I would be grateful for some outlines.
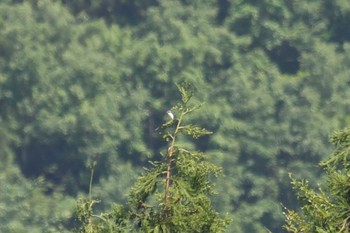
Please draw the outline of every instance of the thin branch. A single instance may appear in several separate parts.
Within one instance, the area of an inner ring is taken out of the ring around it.
[[[166,209],[169,196],[171,179],[171,171],[173,159],[171,159],[173,156],[176,139],[177,134],[180,128],[182,127],[180,127],[183,117],[185,114],[185,112],[182,112],[177,123],[174,133],[172,137],[172,141],[170,146],[168,149],[168,161],[166,173],[166,180],[164,196],[164,208]],[[165,216],[166,218],[166,213]]]

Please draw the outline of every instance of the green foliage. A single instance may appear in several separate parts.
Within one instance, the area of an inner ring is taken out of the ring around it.
[[[97,162],[95,161],[90,164],[90,169],[91,173],[90,176],[89,191],[88,198],[80,198],[77,203],[76,214],[77,219],[81,224],[80,229],[77,229],[77,232],[82,233],[105,233],[120,232],[124,232],[123,229],[127,232],[124,226],[120,226],[121,222],[118,220],[127,214],[123,210],[121,206],[116,205],[113,209],[113,213],[103,213],[99,215],[95,215],[93,212],[94,205],[101,202],[98,200],[94,200],[93,197],[92,192],[93,178]]]
[[[93,214],[93,208],[95,204],[99,202],[95,200],[83,198],[80,198],[77,204],[77,208],[76,212],[77,216],[77,220],[83,225],[75,232],[84,233],[112,233],[119,232],[117,233],[126,232],[130,232],[126,226],[119,220],[127,214],[122,207],[118,205],[114,206],[113,212],[109,213],[103,213],[99,215]]]
[[[350,190],[349,179],[349,165],[350,159],[349,155],[350,135],[350,128],[345,129],[337,132],[332,136],[331,141],[336,147],[335,151],[331,157],[320,164],[325,170],[327,175],[326,189],[322,189],[319,185],[318,189],[311,188],[308,181],[304,180],[299,181],[293,178],[292,179],[293,188],[297,191],[297,195],[301,205],[301,214],[291,210],[287,210],[285,229],[291,232],[349,232],[349,194]]]
[[[212,199],[216,211],[230,213],[234,220],[226,232],[264,232],[267,228],[273,232],[280,232],[283,221],[281,202],[289,207],[297,204],[288,183],[288,175],[291,171],[296,179],[303,177],[316,184],[321,177],[314,165],[330,151],[327,135],[335,129],[344,127],[350,123],[348,101],[350,97],[348,78],[350,57],[348,21],[349,17],[349,4],[347,0],[325,1],[318,0],[302,1],[251,0],[247,1],[220,0],[190,1],[181,0],[143,1],[121,0],[72,1],[44,0],[8,0],[0,2],[0,145],[1,169],[9,165],[9,170],[3,170],[5,178],[13,168],[25,183],[43,177],[46,188],[36,189],[36,196],[59,203],[58,199],[70,200],[88,189],[89,181],[87,164],[92,160],[98,160],[94,178],[95,196],[104,201],[95,206],[95,211],[103,212],[110,208],[109,203],[126,203],[128,191],[148,159],[157,160],[165,144],[154,130],[164,119],[165,106],[176,106],[177,90],[173,83],[189,80],[200,90],[191,99],[192,103],[205,101],[205,107],[192,112],[189,121],[182,125],[181,136],[177,142],[190,151],[202,151],[209,155],[207,159],[222,167],[224,176],[217,179],[218,195]],[[202,127],[214,132],[211,136],[202,136],[193,141],[187,138],[203,133]],[[12,180],[13,190],[12,196],[23,184]],[[171,142],[172,131],[168,130],[164,137]],[[31,195],[24,195],[19,204],[31,199]],[[60,205],[70,211],[73,207],[67,203]],[[1,222],[8,223],[8,217],[2,217]],[[48,224],[41,221],[37,229]],[[170,121],[168,129],[176,126]],[[43,211],[42,219],[50,213]],[[178,117],[181,111],[173,109]],[[194,129],[196,122],[202,126]]]
[[[39,178],[34,181],[25,178],[17,167],[10,162],[2,161],[2,165],[6,165],[1,169],[0,176],[1,189],[0,190],[0,221],[1,219],[0,231],[3,232],[24,233],[29,231],[35,233],[46,232],[50,233],[61,232],[70,232],[66,230],[70,222],[73,218],[73,215],[75,199],[70,197],[64,196],[58,192],[52,193],[50,197],[44,194],[47,189],[46,185],[43,179]]]
[[[100,176],[101,172],[108,162],[106,155],[116,154],[115,150],[118,141],[121,145],[128,145],[131,135],[136,133],[133,137],[139,151],[145,151],[144,146],[134,128],[119,122],[123,118],[135,118],[134,110],[129,109],[130,115],[123,110],[124,106],[120,102],[128,94],[119,87],[114,57],[103,55],[101,46],[107,46],[104,40],[108,39],[107,27],[102,22],[97,22],[80,25],[72,29],[69,25],[74,24],[75,20],[64,8],[57,3],[53,4],[49,1],[42,1],[35,7],[31,7],[28,3],[12,7],[4,6],[1,10],[3,16],[6,20],[2,27],[2,37],[5,42],[10,42],[15,45],[17,49],[3,48],[10,51],[6,58],[9,62],[3,64],[1,68],[4,74],[4,80],[2,84],[8,94],[2,97],[2,101],[8,115],[4,115],[7,122],[15,122],[15,135],[20,142],[15,147],[17,160],[24,174],[29,177],[43,176],[57,187],[63,183],[67,193],[74,195],[88,184],[79,181],[86,171],[86,164],[89,159],[102,158],[96,175]],[[129,96],[130,101],[137,97]],[[136,94],[143,94],[142,90]],[[127,105],[128,101],[123,102]]]

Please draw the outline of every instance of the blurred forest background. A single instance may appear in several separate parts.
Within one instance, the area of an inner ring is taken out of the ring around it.
[[[288,174],[309,179],[312,184],[322,180],[317,163],[328,155],[332,149],[327,137],[335,130],[350,125],[350,0],[115,0],[27,0],[2,0],[0,6],[0,232],[26,233],[53,232],[70,232],[76,223],[74,213],[78,196],[88,193],[89,174],[88,163],[98,161],[94,179],[94,196],[103,201],[97,206],[101,212],[115,203],[124,203],[129,191],[148,160],[157,160],[165,145],[154,130],[164,122],[166,111],[180,98],[174,83],[184,80],[192,82],[197,87],[196,100],[205,103],[192,120],[215,133],[188,146],[207,152],[214,163],[224,168],[224,175],[215,182],[218,195],[213,197],[214,208],[219,212],[231,216],[233,221],[227,231],[232,233],[263,232],[283,232],[283,205],[294,210],[298,207]]]

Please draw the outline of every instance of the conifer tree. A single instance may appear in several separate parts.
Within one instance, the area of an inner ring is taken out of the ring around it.
[[[194,93],[193,87],[187,82],[177,86],[181,94],[181,102],[173,107],[168,113],[170,117],[158,130],[168,146],[162,157],[161,161],[150,162],[152,167],[145,170],[144,174],[140,176],[130,194],[128,206],[116,205],[112,213],[105,213],[97,216],[97,223],[93,223],[92,205],[97,202],[89,199],[79,205],[78,218],[83,224],[80,232],[155,232],[170,232],[193,233],[197,232],[216,233],[225,231],[229,219],[222,219],[218,213],[213,210],[209,196],[213,194],[211,179],[221,172],[220,168],[207,161],[204,153],[199,151],[193,151],[183,147],[180,142],[186,140],[188,135],[195,139],[212,133],[205,129],[192,124],[186,124],[187,116],[201,106],[191,106],[190,101]]]
[[[330,141],[337,147],[330,158],[319,164],[325,169],[327,177],[326,186],[323,190],[319,185],[316,190],[310,187],[307,180],[297,180],[292,177],[292,184],[297,193],[298,198],[301,204],[301,212],[299,213],[292,210],[287,210],[286,217],[286,223],[284,227],[287,231],[297,233],[297,232],[312,233],[341,233],[350,232],[350,146],[350,128],[345,128],[344,130],[335,132]]]

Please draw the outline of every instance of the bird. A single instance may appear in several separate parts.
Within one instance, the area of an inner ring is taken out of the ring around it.
[[[169,109],[167,112],[168,116],[172,119],[170,120],[174,120],[174,115]]]

